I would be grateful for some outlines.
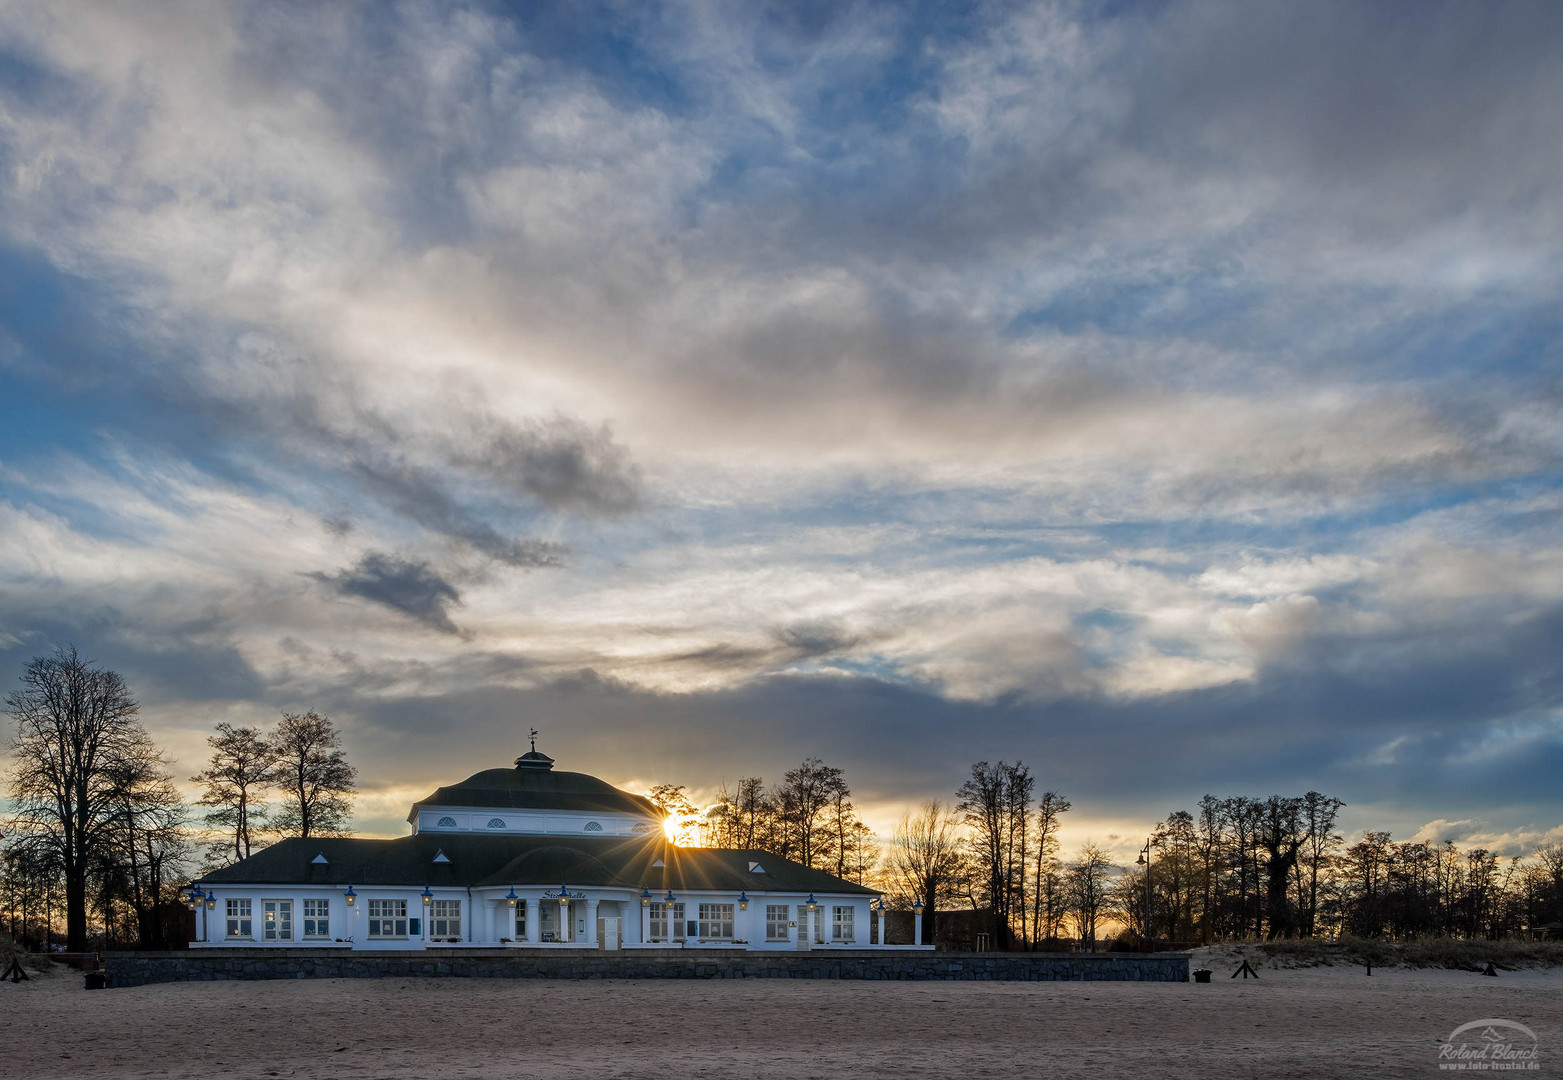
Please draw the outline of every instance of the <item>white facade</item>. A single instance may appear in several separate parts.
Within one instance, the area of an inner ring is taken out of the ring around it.
[[[763,951],[882,947],[883,919],[871,896],[811,894],[812,898],[792,892],[745,892],[739,894],[702,891],[674,894],[672,927],[668,927],[666,894],[654,899],[624,888],[576,889],[561,903],[560,887],[433,888],[353,886],[351,899],[341,886],[309,886],[199,885],[203,895],[196,907],[196,938],[191,947],[349,948],[356,950],[418,950],[455,947],[534,948],[740,948]]]

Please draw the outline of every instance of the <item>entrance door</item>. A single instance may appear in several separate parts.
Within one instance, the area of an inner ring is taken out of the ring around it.
[[[263,904],[263,941],[293,941],[292,900],[265,900]]]
[[[796,907],[797,917],[797,951],[807,951],[811,949],[813,937],[812,914],[806,905],[801,904]]]
[[[599,917],[597,921],[597,935],[601,950],[609,951],[619,951],[619,935],[620,921],[617,917],[609,916],[607,917]]]

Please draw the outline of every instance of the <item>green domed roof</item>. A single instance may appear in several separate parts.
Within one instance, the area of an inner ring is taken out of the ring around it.
[[[630,814],[660,822],[664,815],[650,800],[614,787],[601,779],[581,773],[554,770],[527,760],[517,768],[498,768],[481,771],[456,784],[442,787],[415,805],[414,815],[418,806],[451,806]]]

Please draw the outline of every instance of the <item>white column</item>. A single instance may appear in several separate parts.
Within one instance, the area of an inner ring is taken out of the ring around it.
[[[877,911],[878,919],[878,944],[882,946],[887,944],[886,935],[886,912],[882,910]]]
[[[591,898],[585,901],[586,924],[583,944],[589,947],[596,947],[598,943],[596,926],[597,914],[600,901],[596,898]]]
[[[537,897],[528,897],[529,906],[527,914],[527,942],[532,943],[539,943],[541,939],[541,899]]]
[[[914,944],[919,946],[923,944],[922,939],[922,913],[914,909]]]

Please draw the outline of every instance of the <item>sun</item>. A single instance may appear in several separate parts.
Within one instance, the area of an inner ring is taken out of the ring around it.
[[[671,843],[677,844],[679,839],[679,828],[677,820],[673,816],[668,816],[663,819],[663,829],[666,839]]]

